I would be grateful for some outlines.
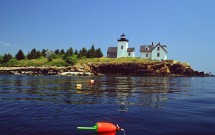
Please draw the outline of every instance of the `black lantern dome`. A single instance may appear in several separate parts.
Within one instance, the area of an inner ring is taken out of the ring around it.
[[[117,40],[120,41],[128,41],[126,42],[130,41],[127,39],[125,34],[124,33],[119,37],[121,38]]]

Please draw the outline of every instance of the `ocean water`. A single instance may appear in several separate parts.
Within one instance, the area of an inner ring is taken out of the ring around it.
[[[215,135],[215,78],[211,77],[121,77],[82,77],[60,76],[32,76],[0,75],[0,135],[96,135],[95,131],[89,131],[77,130],[77,126],[93,126],[97,122],[110,122],[118,125],[124,129],[126,135],[173,135],[190,134]],[[89,79],[95,79],[94,85],[89,83]],[[82,88],[77,88],[75,84],[82,84]],[[123,135],[124,133],[120,131],[115,135]]]

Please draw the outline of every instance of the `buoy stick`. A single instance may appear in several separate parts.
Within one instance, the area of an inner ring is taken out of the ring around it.
[[[77,129],[84,130],[95,130],[97,132],[115,132],[121,130],[123,130],[117,125],[115,125],[111,123],[103,122],[98,122],[92,127],[77,127]]]
[[[95,127],[77,127],[77,129],[84,130],[97,130],[97,126],[93,126]]]

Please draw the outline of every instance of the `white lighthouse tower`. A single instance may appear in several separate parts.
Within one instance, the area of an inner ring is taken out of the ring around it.
[[[117,58],[123,57],[127,57],[128,55],[127,56],[128,52],[127,53],[128,45],[128,41],[130,40],[127,39],[125,34],[123,33],[120,38],[119,40],[118,38],[118,43],[117,54]]]

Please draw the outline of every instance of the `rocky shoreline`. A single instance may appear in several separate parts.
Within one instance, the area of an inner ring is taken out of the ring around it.
[[[90,63],[82,64],[78,64],[74,66],[62,67],[0,67],[0,74],[4,74],[4,75],[8,74],[19,75],[57,75],[78,76],[94,76],[92,75],[101,76],[202,76],[200,77],[212,76],[212,75],[197,71],[193,70],[189,65],[190,64],[183,64],[179,62],[177,63],[171,64],[163,62],[149,63],[150,64],[138,63],[133,62],[131,63],[106,63],[94,64]]]

